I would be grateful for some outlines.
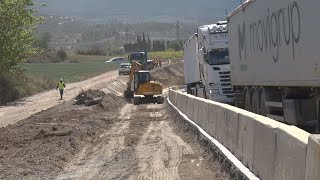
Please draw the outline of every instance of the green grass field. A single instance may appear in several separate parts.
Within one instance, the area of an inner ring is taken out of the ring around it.
[[[84,63],[68,63],[46,64],[25,64],[26,71],[28,75],[36,77],[42,77],[51,79],[58,80],[62,77],[68,83],[72,82],[76,82],[84,80],[98,75],[112,70],[116,70],[118,66],[115,64],[106,63],[98,62],[88,62]]]
[[[99,63],[103,63],[108,60],[112,58],[111,56],[102,56],[86,55],[70,54],[69,53],[67,60],[69,62],[86,63],[92,63],[94,62]]]

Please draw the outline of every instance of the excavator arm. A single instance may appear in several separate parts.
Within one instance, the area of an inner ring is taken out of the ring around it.
[[[135,61],[132,61],[131,63],[131,67],[129,77],[129,81],[127,83],[127,90],[130,91],[131,91],[131,85],[134,78],[134,74],[136,70],[137,71],[142,70],[143,67],[144,66],[139,63]]]
[[[134,76],[135,72],[143,69],[143,65],[135,61],[131,61],[131,68],[130,70],[129,79],[127,83],[127,88],[124,92],[124,97],[127,98],[133,98],[134,94],[134,91],[132,91],[132,87],[131,86],[134,79]]]

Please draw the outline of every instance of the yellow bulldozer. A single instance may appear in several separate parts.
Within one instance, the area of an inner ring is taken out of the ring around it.
[[[146,70],[147,60],[147,52],[133,52],[127,57],[130,61],[131,65],[131,69],[129,77],[129,81],[127,83],[127,88],[124,92],[124,97],[128,99],[132,99],[133,97],[133,105],[137,105],[145,103],[152,103],[163,104],[164,100],[163,93],[163,87],[161,83],[156,81],[152,81],[151,79],[150,72]]]

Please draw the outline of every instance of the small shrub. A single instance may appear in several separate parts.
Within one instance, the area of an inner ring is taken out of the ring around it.
[[[0,79],[0,104],[4,104],[15,101],[22,98],[41,92],[45,90],[51,89],[55,87],[56,83],[54,79],[49,77],[43,76],[32,76],[28,75],[23,72],[16,72],[18,73],[11,74],[7,76],[1,76]]]
[[[61,49],[57,52],[57,56],[61,61],[65,61],[67,58],[67,53],[62,49]]]
[[[67,62],[72,63],[80,63],[80,60],[78,59],[71,59]]]

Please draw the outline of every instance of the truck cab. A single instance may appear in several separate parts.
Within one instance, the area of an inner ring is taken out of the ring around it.
[[[231,81],[229,53],[229,45],[227,25],[226,21],[220,21],[216,24],[206,25],[199,27],[198,32],[199,57],[201,77],[203,86],[204,97],[208,99],[224,103],[234,103],[234,93],[232,88]]]

